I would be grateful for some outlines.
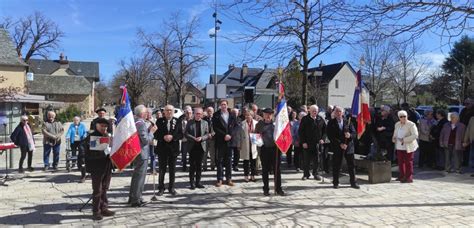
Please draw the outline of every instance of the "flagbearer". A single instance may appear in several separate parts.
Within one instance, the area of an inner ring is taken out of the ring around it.
[[[281,157],[281,153],[278,149],[278,152],[276,146],[273,136],[275,127],[273,120],[273,111],[270,107],[263,110],[263,119],[258,122],[255,128],[255,133],[261,134],[263,142],[261,149],[262,176],[264,186],[263,187],[264,195],[269,197],[269,171],[273,168],[274,172],[275,184],[275,193],[283,197],[285,194],[282,189],[281,184],[281,174],[280,169]]]
[[[105,118],[100,118],[95,121],[95,129],[85,140],[85,157],[86,171],[91,174],[93,193],[92,199],[93,203],[93,220],[101,220],[105,216],[112,216],[116,213],[108,209],[107,191],[109,187],[111,178],[112,164],[109,156],[106,151],[109,150],[106,148],[102,149],[98,149],[101,142],[108,143],[110,142],[109,135],[107,131],[109,127],[109,123]],[[91,140],[91,138],[101,138],[98,140]]]
[[[355,176],[354,153],[354,146],[353,139],[355,138],[356,134],[355,130],[353,126],[350,121],[343,118],[344,109],[340,107],[336,106],[334,109],[335,118],[330,120],[327,127],[327,135],[331,143],[330,144],[331,151],[334,153],[333,162],[333,187],[337,189],[339,185],[339,175],[341,167],[343,157],[346,159],[350,180],[351,187],[356,189],[360,188],[356,181]]]

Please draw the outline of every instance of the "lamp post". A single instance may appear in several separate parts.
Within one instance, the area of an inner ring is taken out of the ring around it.
[[[219,29],[220,31],[220,26],[222,23],[217,17],[217,5],[213,14],[215,24],[214,25],[214,32],[213,34],[209,34],[210,38],[214,38],[214,83],[214,104],[216,111],[218,106],[217,103],[217,59],[217,33]]]

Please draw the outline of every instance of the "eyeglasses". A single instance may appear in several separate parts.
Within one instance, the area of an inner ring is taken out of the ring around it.
[[[406,116],[401,116],[398,118],[406,118]]]

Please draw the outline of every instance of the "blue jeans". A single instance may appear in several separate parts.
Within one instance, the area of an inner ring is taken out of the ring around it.
[[[57,166],[59,162],[60,144],[58,144],[54,146],[52,146],[48,144],[44,144],[44,152],[43,156],[44,164],[45,167],[49,167],[49,158],[51,150],[52,148],[53,152],[53,167],[57,167]]]
[[[156,160],[156,156],[154,152],[154,149],[155,147],[151,145],[149,146],[150,150],[149,152],[150,160],[150,169],[153,171],[157,170],[156,169],[156,164],[157,164]]]

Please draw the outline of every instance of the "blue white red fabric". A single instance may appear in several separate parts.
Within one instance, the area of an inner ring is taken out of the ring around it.
[[[116,116],[117,121],[113,139],[112,149],[111,150],[110,157],[112,161],[119,170],[123,170],[125,168],[134,160],[137,155],[139,155],[141,150],[139,138],[136,127],[132,111],[130,105],[130,101],[128,95],[126,86],[122,86],[123,92],[121,100],[121,105]]]
[[[274,135],[275,143],[279,149],[282,153],[286,153],[291,145],[292,143],[291,128],[286,101],[284,97],[284,88],[282,83],[280,83],[279,88],[279,93],[280,101],[277,106],[276,114],[275,119],[275,126]]]
[[[352,117],[357,119],[357,135],[359,139],[365,131],[366,127],[366,124],[370,122],[371,118],[369,108],[369,92],[362,81],[361,74],[360,70],[359,70],[356,77],[357,81],[352,104]]]

